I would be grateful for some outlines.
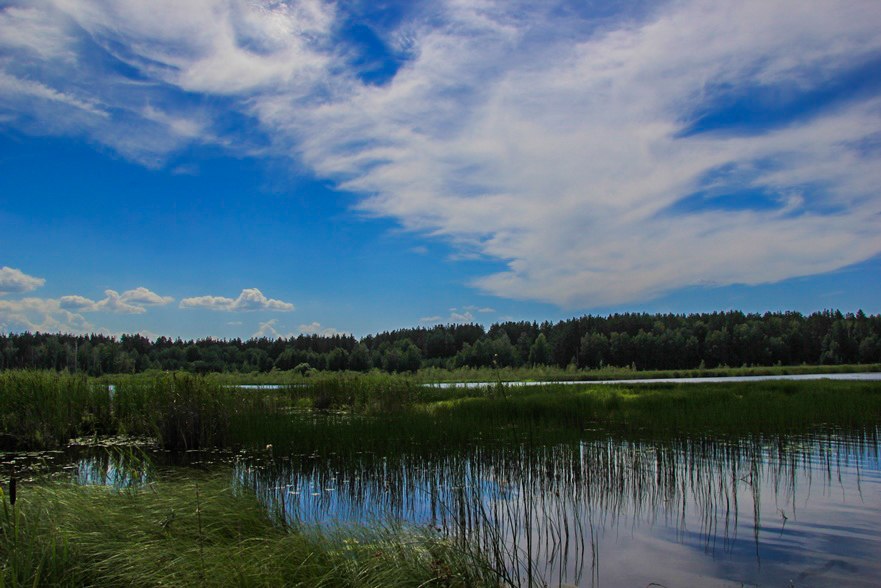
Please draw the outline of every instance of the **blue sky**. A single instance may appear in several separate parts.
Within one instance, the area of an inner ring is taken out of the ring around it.
[[[51,0],[0,4],[0,331],[124,332],[190,337],[241,337],[343,332],[361,335],[393,328],[463,321],[555,320],[585,313],[822,310],[881,312],[881,6],[876,2],[576,2],[456,1],[410,2]]]

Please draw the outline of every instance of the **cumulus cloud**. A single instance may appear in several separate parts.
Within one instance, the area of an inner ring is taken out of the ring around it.
[[[338,36],[341,5],[314,0],[259,5],[241,0],[146,3],[135,0],[69,0],[0,11],[0,117],[29,131],[84,134],[148,165],[193,142],[209,142],[249,151],[259,144],[277,154],[284,152],[345,189],[362,195],[360,211],[397,220],[404,228],[453,244],[461,255],[502,261],[504,270],[474,279],[473,286],[496,296],[549,301],[567,307],[591,307],[646,299],[683,286],[765,283],[835,270],[881,253],[881,98],[871,85],[854,92],[844,80],[872,78],[881,49],[881,14],[874,0],[811,4],[809,8],[759,0],[724,3],[706,0],[668,2],[599,19],[544,4],[443,1],[381,33],[390,47],[408,57],[392,78],[381,84],[363,82]],[[269,309],[262,300],[204,296],[181,301],[182,308]],[[230,132],[217,123],[231,110],[250,118],[260,133]],[[724,118],[728,107],[740,108],[747,122]],[[84,47],[104,53],[105,60],[82,59]],[[182,100],[181,93],[211,100]]]
[[[274,311],[287,312],[295,310],[293,304],[279,300],[266,298],[258,288],[245,288],[236,299],[210,295],[186,298],[182,299],[179,306],[185,309],[199,308],[220,311]]]
[[[298,327],[299,332],[305,335],[318,335],[330,337],[331,336],[344,334],[343,332],[331,327],[325,327],[316,321],[308,324],[300,324]]]
[[[28,275],[17,269],[5,266],[0,268],[0,295],[10,293],[22,293],[34,290],[43,286],[46,280]]]
[[[20,300],[0,300],[0,332],[13,332],[28,331],[78,333],[93,332],[95,328],[81,314],[62,307],[57,299],[25,298]]]
[[[121,300],[127,303],[148,306],[159,306],[171,303],[174,299],[169,296],[162,296],[144,287],[140,287],[126,291],[120,296]]]
[[[59,300],[60,307],[66,310],[83,312],[84,311],[92,311],[97,303],[93,300],[79,295],[68,295],[66,296],[62,296]]]
[[[153,306],[166,305],[173,301],[173,297],[161,296],[142,286],[134,289],[126,291],[121,294],[111,289],[105,290],[105,298],[99,301],[95,301],[79,295],[72,295],[62,296],[59,300],[60,307],[68,310],[80,312],[110,312],[124,314],[142,314],[146,312],[146,306]]]
[[[267,338],[272,339],[297,337],[297,333],[291,332],[284,332],[284,330],[278,322],[278,319],[271,319],[264,322],[260,322],[258,329],[252,336],[252,338]],[[298,330],[299,334],[308,335],[317,335],[329,337],[343,334],[342,332],[330,327],[325,327],[316,321],[308,324],[302,324],[298,326]]]
[[[486,307],[478,307],[473,305],[469,305],[462,308],[454,307],[449,309],[449,313],[446,317],[439,315],[425,316],[418,320],[423,323],[445,323],[449,324],[456,323],[472,323],[476,322],[475,313],[490,313],[495,312],[494,309]]]
[[[251,337],[256,339],[263,338],[274,339],[287,338],[293,335],[291,333],[285,334],[280,333],[276,328],[277,323],[277,319],[271,319],[264,322],[260,322],[258,329]]]
[[[97,301],[78,295],[69,295],[58,298],[40,298],[30,297],[17,300],[0,300],[0,331],[28,331],[81,333],[94,332],[110,333],[105,329],[97,327],[88,321],[81,313],[108,312],[123,314],[143,314],[146,310],[145,306],[165,305],[171,302],[173,298],[161,296],[143,287],[120,293],[113,290],[105,290],[105,298]],[[44,283],[44,279],[27,276],[19,271],[3,267],[0,271],[0,283],[6,292],[22,292],[39,287]]]

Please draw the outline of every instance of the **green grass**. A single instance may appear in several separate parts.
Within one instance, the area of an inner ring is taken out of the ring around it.
[[[439,400],[419,407],[439,419],[483,423],[483,428],[502,427],[511,423],[547,430],[597,430],[606,435],[655,437],[724,435],[733,437],[751,434],[773,435],[806,432],[823,427],[858,429],[877,426],[881,421],[881,384],[874,382],[849,382],[819,380],[801,382],[773,381],[758,383],[679,384],[593,385],[577,386],[553,385],[530,387],[508,387],[505,399],[474,395],[452,400]]]
[[[773,381],[759,383],[570,385],[506,386],[499,384],[481,389],[423,387],[416,378],[384,375],[321,374],[307,384],[274,390],[237,390],[214,379],[184,374],[118,376],[98,382],[79,376],[41,372],[7,372],[0,374],[0,439],[19,448],[48,448],[63,445],[71,436],[119,434],[153,437],[166,449],[183,450],[211,447],[261,447],[269,443],[293,451],[327,451],[360,445],[373,451],[392,451],[397,444],[451,445],[496,439],[513,440],[519,430],[550,441],[596,435],[641,436],[773,434],[807,431],[814,427],[863,427],[881,424],[881,383],[820,380],[795,382]],[[111,401],[106,384],[112,383],[116,390]]]
[[[111,403],[106,389],[87,377],[44,371],[0,371],[0,433],[3,449],[53,447],[65,443],[70,437],[112,432]]]
[[[118,491],[105,487],[50,484],[25,487],[14,509],[5,496],[0,521],[0,558],[3,562],[0,578],[3,586],[170,586],[498,586],[500,579],[477,555],[427,532],[397,528],[289,529],[271,519],[253,495],[234,493],[221,479],[193,476],[189,478],[158,482],[139,489]]]

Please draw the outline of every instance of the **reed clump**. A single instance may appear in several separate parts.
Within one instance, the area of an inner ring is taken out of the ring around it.
[[[41,449],[58,446],[72,437],[112,432],[111,402],[106,388],[85,376],[45,371],[1,371],[0,376],[0,450],[8,450],[32,448]]]
[[[417,380],[405,375],[392,375],[376,372],[366,374],[346,373],[339,374],[327,373],[312,377],[305,384],[290,387],[290,392],[293,398],[308,398],[315,410],[351,409],[361,413],[372,414],[385,414],[402,411],[420,399],[424,388]]]
[[[481,423],[484,428],[501,427],[509,423],[552,430],[590,430],[618,436],[646,436],[657,437],[721,435],[735,437],[753,434],[772,435],[805,432],[822,427],[855,428],[874,427],[881,423],[881,385],[876,382],[846,382],[827,380],[808,381],[774,381],[755,383],[738,382],[705,384],[643,384],[604,386],[588,385],[582,386],[552,385],[529,387],[510,387],[503,401],[480,394],[426,404],[423,408],[439,419]]]
[[[422,586],[498,586],[498,578],[479,556],[430,533],[388,527],[293,530],[270,518],[252,493],[235,492],[220,478],[191,476],[187,479],[169,480],[122,491],[96,486],[77,486],[56,483],[29,487],[18,501],[15,521],[7,497],[0,521],[0,557],[4,563],[0,575],[1,585],[106,586]]]

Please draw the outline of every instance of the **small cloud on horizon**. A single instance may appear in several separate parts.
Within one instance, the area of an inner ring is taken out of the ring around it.
[[[421,317],[418,322],[427,324],[436,323],[436,324],[443,323],[449,324],[458,323],[473,323],[478,322],[474,313],[494,313],[495,309],[488,307],[480,307],[473,305],[467,305],[462,307],[453,307],[449,308],[449,315],[445,317],[438,315],[432,315]]]
[[[209,295],[185,298],[181,300],[179,307],[183,309],[194,309],[198,308],[216,311],[233,312],[268,311],[289,312],[295,309],[294,304],[275,299],[268,299],[258,288],[245,288],[236,299],[219,296],[213,296]]]
[[[303,335],[319,335],[328,337],[338,335],[343,335],[348,334],[331,327],[324,327],[318,322],[314,322],[307,324],[299,324],[298,329]]]

